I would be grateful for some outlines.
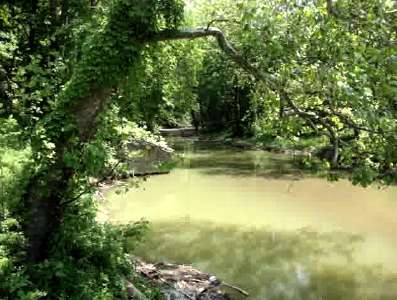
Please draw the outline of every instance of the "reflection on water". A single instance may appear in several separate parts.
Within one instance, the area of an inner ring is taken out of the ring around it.
[[[396,299],[397,293],[397,278],[383,273],[381,266],[363,266],[356,262],[353,255],[355,248],[360,246],[362,239],[358,236],[340,232],[320,233],[307,228],[295,231],[280,232],[243,228],[233,225],[222,225],[205,222],[191,222],[186,220],[178,222],[156,222],[153,226],[153,231],[144,245],[139,249],[137,254],[152,260],[162,260],[180,263],[192,263],[197,267],[220,276],[222,280],[238,284],[250,292],[250,299],[325,299],[329,300],[354,299]],[[239,299],[240,295],[236,294],[235,298]]]
[[[210,175],[224,175],[257,177],[258,176],[272,178],[281,178],[288,177],[299,178],[304,173],[290,157],[286,155],[261,151],[256,151],[242,150],[226,148],[221,145],[213,145],[206,143],[199,143],[194,145],[185,143],[179,146],[179,150],[183,153],[179,168],[198,169],[203,173]]]
[[[194,149],[182,147],[183,159],[179,167],[168,175],[152,177],[139,188],[120,195],[109,193],[107,207],[112,221],[119,222],[134,221],[143,217],[152,222],[152,230],[147,240],[138,250],[138,254],[152,260],[163,260],[196,265],[205,271],[216,274],[222,279],[250,291],[250,299],[260,300],[269,299],[397,299],[397,188],[390,188],[381,190],[375,187],[365,189],[352,186],[347,180],[331,183],[319,178],[309,177],[298,169],[287,156],[257,151],[238,151],[218,147],[209,149],[208,144]]]

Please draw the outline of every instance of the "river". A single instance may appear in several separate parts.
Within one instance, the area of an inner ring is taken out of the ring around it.
[[[206,144],[184,143],[179,152],[182,158],[178,166],[167,175],[153,176],[135,188],[120,194],[113,190],[107,194],[107,210],[111,221],[125,223],[143,218],[151,222],[151,229],[144,243],[135,250],[136,254],[153,261],[160,260],[194,265],[204,271],[215,274],[221,279],[248,290],[251,300],[284,299],[324,299],[328,300],[397,299],[397,188],[372,186],[367,188],[354,186],[347,180],[332,182],[305,173],[295,167],[289,156],[261,151],[240,150]]]

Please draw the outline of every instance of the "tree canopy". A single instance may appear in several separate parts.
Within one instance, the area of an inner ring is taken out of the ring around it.
[[[160,126],[197,123],[205,130],[231,130],[234,136],[253,136],[258,141],[283,137],[298,140],[304,137],[324,137],[328,154],[323,156],[322,166],[331,172],[342,169],[350,171],[353,183],[367,185],[377,180],[390,185],[397,180],[397,81],[396,6],[391,0],[305,0],[240,0],[198,1],[164,0],[86,0],[12,0],[0,3],[0,180],[1,219],[0,276],[9,279],[0,281],[0,297],[7,299],[99,299],[122,298],[124,266],[122,235],[135,235],[142,227],[115,228],[96,223],[92,200],[87,191],[94,191],[89,178],[103,176],[105,168],[111,165],[117,142],[115,127],[134,122],[153,132]],[[81,270],[76,279],[66,282],[76,271]]]

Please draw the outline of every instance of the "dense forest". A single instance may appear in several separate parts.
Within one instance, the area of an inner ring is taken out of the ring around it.
[[[340,170],[348,173],[352,183],[366,186],[375,181],[387,185],[397,182],[397,4],[390,0],[191,0],[1,0],[0,8],[0,299],[127,299],[125,280],[134,271],[126,254],[125,238],[139,240],[146,224],[114,225],[96,222],[96,205],[93,196],[99,181],[123,170],[119,160],[120,146],[139,132],[147,139],[162,143],[156,136],[161,127],[193,126],[207,133],[225,133],[232,137],[248,138],[258,143],[291,141],[296,144],[309,139],[316,155],[305,163],[316,164],[334,179]]]

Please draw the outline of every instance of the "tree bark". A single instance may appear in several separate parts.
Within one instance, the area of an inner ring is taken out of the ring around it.
[[[29,242],[27,252],[27,257],[28,261],[33,263],[41,261],[48,257],[49,244],[53,235],[59,228],[63,219],[63,207],[62,203],[73,196],[70,189],[70,185],[74,172],[71,168],[66,165],[64,161],[64,155],[68,150],[70,146],[68,141],[70,137],[61,135],[56,146],[56,161],[47,168],[45,172],[41,172],[37,175],[31,178],[24,201],[28,212],[27,221],[24,226],[25,232]],[[88,142],[95,134],[97,127],[97,117],[103,109],[110,94],[110,89],[106,88],[92,91],[89,96],[81,100],[71,112],[71,114],[77,122],[79,139],[83,143]]]
[[[71,146],[68,141],[72,138],[60,132],[55,142],[56,148],[56,161],[48,166],[45,170],[32,177],[28,186],[23,202],[27,211],[27,215],[24,226],[25,235],[28,239],[27,260],[32,263],[36,263],[42,261],[48,257],[51,240],[62,224],[63,212],[62,204],[72,197],[70,185],[75,172],[65,164],[64,156]],[[95,134],[97,129],[97,117],[104,109],[111,93],[111,87],[93,88],[97,85],[95,81],[90,81],[92,88],[87,96],[72,100],[76,103],[68,110],[67,114],[77,121],[78,137],[82,144],[89,142]],[[147,39],[140,41],[145,43],[184,39],[191,39],[214,36],[220,47],[228,56],[249,73],[259,77],[259,73],[240,55],[226,39],[222,31],[217,28],[211,27],[192,30],[172,31],[162,31]]]
[[[189,39],[187,40],[212,36],[216,38],[218,45],[225,53],[231,59],[238,65],[246,71],[257,79],[261,79],[263,77],[256,68],[249,64],[246,59],[243,58],[233,46],[226,38],[224,34],[219,28],[213,27],[200,27],[195,29],[175,30],[165,30],[158,33],[150,39],[155,42],[162,41],[178,40]]]
[[[64,155],[70,146],[67,138],[61,134],[56,144],[56,162],[47,169],[47,173],[32,177],[25,196],[25,202],[29,211],[27,220],[24,227],[25,234],[28,240],[28,261],[33,262],[38,262],[47,258],[49,247],[49,242],[61,224],[63,218],[62,203],[70,194],[70,182],[73,177],[73,172],[64,162]],[[82,144],[89,142],[97,131],[97,117],[104,109],[111,93],[112,87],[92,88],[98,84],[91,79],[92,89],[88,96],[73,100],[78,103],[68,113],[75,119],[78,129],[78,137]],[[213,27],[179,30],[164,30],[140,41],[142,43],[152,43],[164,41],[201,38],[210,36],[215,37],[220,48],[238,65],[250,74],[257,80],[261,80],[265,78],[259,71],[245,60],[225,37],[224,33],[220,29]],[[314,113],[305,111],[294,105],[292,101],[283,98],[280,115],[288,116],[293,114],[298,115],[309,122],[318,122],[328,130],[334,145],[334,155],[332,159],[333,164],[337,165],[339,140],[331,125]],[[277,92],[282,94],[273,81],[266,82]],[[291,112],[283,110],[288,105],[292,108]]]
[[[336,12],[334,8],[333,1],[334,0],[327,0],[327,11],[330,16],[335,15],[336,15]]]
[[[68,184],[71,174],[57,162],[53,167],[48,169],[48,178],[42,174],[32,177],[27,188],[27,193],[25,197],[24,205],[27,210],[26,220],[22,227],[28,240],[27,257],[27,261],[33,263],[42,261],[48,257],[49,251],[49,244],[54,233],[58,231],[62,221],[61,201],[67,192]]]

